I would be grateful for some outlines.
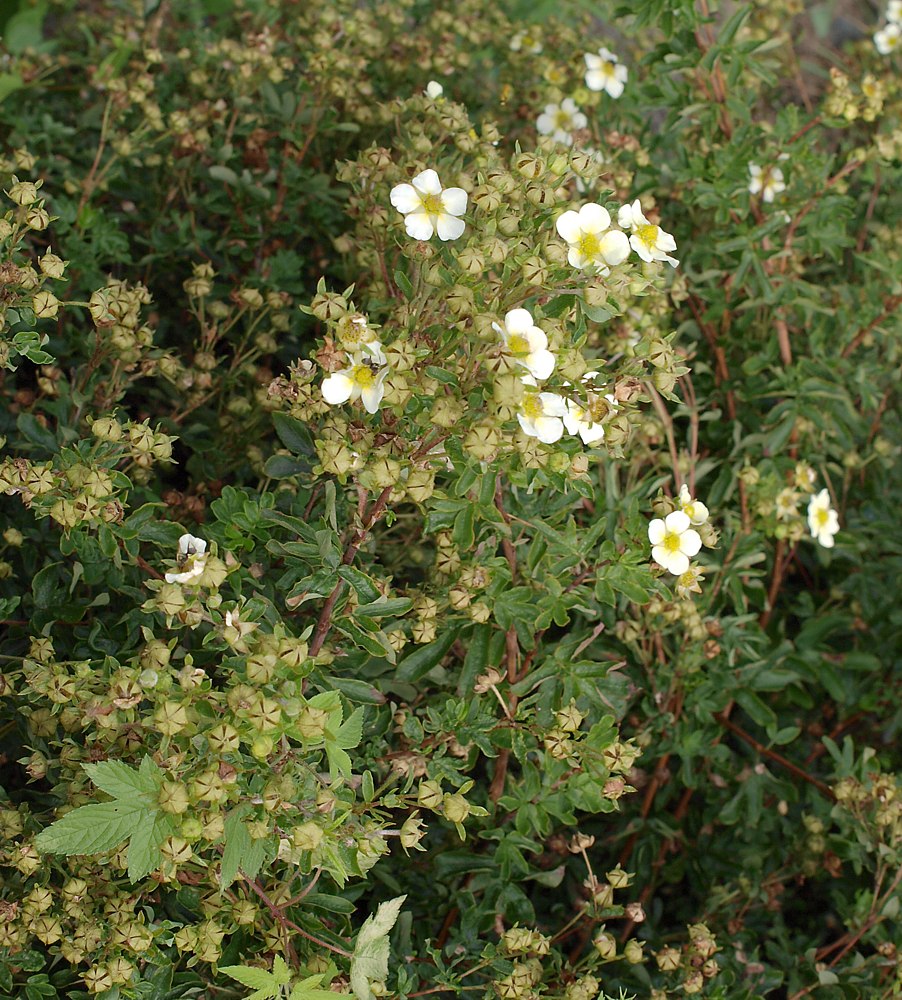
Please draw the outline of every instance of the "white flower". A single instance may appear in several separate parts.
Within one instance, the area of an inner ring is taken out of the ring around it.
[[[700,525],[707,522],[709,515],[708,508],[702,503],[696,499],[692,499],[687,484],[682,484],[679,495],[679,503],[682,510],[690,519],[692,525]]]
[[[647,262],[667,260],[674,268],[680,262],[668,254],[677,247],[673,236],[663,231],[660,227],[649,222],[642,213],[640,201],[636,199],[633,203],[622,206],[618,214],[618,223],[624,229],[632,230],[629,242],[641,259]]]
[[[440,239],[444,241],[457,239],[463,234],[465,222],[457,217],[463,215],[467,208],[467,192],[457,187],[443,189],[436,171],[428,168],[415,176],[411,182],[395,186],[390,193],[390,199],[393,206],[405,216],[405,224],[408,235],[417,240],[429,240],[436,231]]]
[[[604,439],[605,433],[602,421],[619,407],[613,394],[606,394],[602,397],[599,393],[590,391],[588,393],[585,405],[570,399],[566,399],[567,411],[563,420],[568,433],[579,436],[586,447]],[[598,372],[589,372],[583,378],[584,383],[592,382],[602,373]]]
[[[540,54],[542,51],[542,44],[538,37],[529,30],[521,30],[512,37],[509,46],[511,51],[523,51],[532,54]]]
[[[798,512],[797,506],[800,495],[790,487],[786,487],[779,492],[775,501],[776,516],[778,520],[785,521],[793,520],[797,516]]]
[[[425,95],[434,101],[443,95],[443,88],[441,84],[433,80],[434,81],[429,81],[425,89]]]
[[[656,563],[674,575],[681,576],[689,570],[689,559],[697,554],[701,546],[701,539],[698,533],[690,527],[690,517],[682,511],[673,511],[663,519],[653,519],[648,526],[648,537],[653,546],[652,556]]]
[[[769,203],[774,201],[775,196],[786,189],[783,172],[778,167],[763,168],[751,162],[748,167],[750,176],[749,186],[748,190],[752,195],[761,194],[763,201]]]
[[[579,110],[572,98],[566,98],[560,105],[554,104],[545,105],[544,113],[539,116],[536,123],[537,131],[542,135],[551,135],[555,141],[570,146],[573,142],[573,132],[586,127],[587,123],[587,116]]]
[[[165,583],[186,583],[201,576],[205,567],[207,544],[205,540],[194,536],[189,533],[185,533],[180,536],[177,553],[177,562],[182,571],[177,573],[165,573]]]
[[[582,269],[593,267],[598,269],[602,275],[607,275],[610,267],[619,264],[629,256],[629,243],[625,234],[617,230],[608,231],[610,224],[610,214],[599,204],[585,204],[577,211],[567,211],[556,220],[557,233],[569,244],[568,262],[574,267]]]
[[[587,68],[585,76],[585,83],[589,90],[607,92],[609,96],[616,99],[622,95],[628,74],[627,68],[619,64],[618,57],[602,46],[597,54],[587,53],[584,57]]]
[[[838,516],[836,511],[831,508],[829,492],[826,488],[810,498],[808,506],[808,524],[811,534],[823,546],[831,549],[834,545],[834,536],[839,530]]]
[[[353,356],[353,363],[351,367],[332,374],[324,380],[321,386],[322,395],[326,402],[332,405],[337,405],[360,398],[367,412],[374,413],[378,410],[384,396],[384,381],[388,373],[385,357],[381,349],[371,347],[367,353],[360,352]]]
[[[894,21],[890,21],[884,28],[876,32],[874,36],[874,43],[879,53],[883,55],[889,55],[898,47],[902,36],[902,26]]]
[[[563,434],[564,427],[562,419],[566,413],[566,404],[563,398],[554,393],[527,391],[517,415],[521,427],[525,434],[534,437],[546,444],[552,444],[559,440]]]
[[[546,380],[555,368],[555,357],[547,348],[547,335],[534,324],[531,314],[525,309],[520,308],[509,311],[505,316],[503,327],[496,323],[492,324],[494,329],[501,334],[506,350],[518,364],[525,368],[535,379]]]
[[[902,0],[889,0],[886,11],[886,17],[888,21],[897,24],[902,23]]]

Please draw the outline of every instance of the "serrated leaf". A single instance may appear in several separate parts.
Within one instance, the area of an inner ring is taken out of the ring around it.
[[[291,976],[287,965],[281,956],[277,955],[274,958],[272,974],[274,981],[279,985],[286,985],[290,982]]]
[[[79,807],[52,824],[37,836],[35,843],[38,850],[47,853],[69,855],[86,855],[104,853],[118,847],[131,836],[135,829],[147,816],[147,810],[138,804],[118,800],[104,803],[94,803]]]
[[[267,843],[265,839],[252,839],[243,818],[248,810],[245,806],[231,812],[225,821],[224,828],[225,845],[220,868],[220,891],[224,891],[237,879],[240,870],[251,880],[256,877],[265,860]]]
[[[158,791],[162,776],[149,756],[145,756],[138,771],[118,760],[110,760],[81,765],[96,787],[117,799],[137,801],[141,795],[154,795]]]
[[[350,780],[352,773],[351,761],[349,755],[333,741],[327,740],[325,744],[325,748],[330,770],[330,775],[334,781],[337,776],[342,775],[346,780]]]
[[[254,1000],[264,1000],[264,998],[276,998],[280,992],[280,988],[272,974],[266,970],[241,966],[220,967],[219,971],[234,979],[243,985],[255,990],[253,995]]]
[[[352,749],[358,746],[362,737],[362,730],[365,713],[363,707],[357,707],[339,728],[336,734],[335,742],[337,746],[344,750]]]
[[[407,895],[403,895],[379,905],[376,913],[367,918],[359,932],[351,960],[350,977],[351,986],[358,1000],[373,1000],[374,996],[369,984],[369,980],[384,981],[388,974],[389,944],[388,935],[397,920]]]
[[[162,862],[161,846],[166,837],[174,832],[174,824],[172,818],[159,810],[141,821],[131,833],[127,853],[129,881],[134,883],[158,868]]]

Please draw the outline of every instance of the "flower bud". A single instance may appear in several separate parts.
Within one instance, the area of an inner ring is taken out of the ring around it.
[[[624,949],[624,958],[631,964],[639,965],[643,960],[643,951],[642,944],[635,939],[631,939],[626,945]]]
[[[325,728],[330,714],[323,709],[307,705],[300,712],[294,722],[294,729],[303,741],[311,743],[316,743],[322,740],[325,732]]]
[[[463,795],[456,793],[447,793],[444,797],[442,805],[442,811],[444,816],[450,821],[456,823],[463,823],[471,813],[471,807]]]
[[[665,947],[655,954],[655,959],[659,969],[663,972],[673,972],[680,968],[681,964],[681,955],[678,949],[671,947]]]
[[[513,160],[513,168],[524,177],[533,181],[544,174],[546,168],[543,160],[535,154],[529,153],[522,153],[516,155]]]
[[[42,206],[33,206],[26,211],[25,218],[26,224],[32,229],[39,232],[45,230],[49,225],[51,220],[48,212]]]
[[[443,795],[439,782],[432,780],[425,780],[420,783],[417,795],[417,802],[421,807],[436,811],[440,808],[443,802]]]
[[[616,942],[613,936],[605,931],[601,931],[593,940],[593,945],[600,957],[604,960],[612,959],[616,954]]]
[[[14,182],[6,193],[11,200],[16,204],[22,206],[26,206],[35,202],[38,197],[38,184],[25,181],[19,182],[15,176],[12,178]]]
[[[60,303],[56,296],[48,290],[40,290],[32,297],[32,305],[36,318],[40,319],[47,318],[54,318],[58,315]]]

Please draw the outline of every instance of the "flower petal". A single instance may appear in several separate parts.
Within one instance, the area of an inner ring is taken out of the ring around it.
[[[437,217],[437,230],[439,237],[442,241],[454,240],[460,237],[463,233],[465,229],[465,224],[464,220],[448,214],[444,214]]]
[[[590,203],[583,206],[579,211],[579,217],[580,227],[583,232],[594,233],[600,233],[607,229],[610,225],[611,220],[610,215],[601,205]]]
[[[628,258],[630,250],[630,242],[625,233],[618,230],[611,230],[600,239],[600,253],[606,263],[610,266],[616,266]]]
[[[566,401],[560,396],[554,393],[543,392],[539,394],[545,416],[558,418],[562,417],[567,413],[566,405]]]
[[[371,414],[377,412],[384,396],[385,391],[383,380],[379,380],[373,385],[366,388],[361,391],[361,399],[366,410]]]
[[[324,400],[331,405],[343,404],[349,400],[352,394],[354,386],[353,379],[345,372],[337,372],[325,379],[321,385],[321,390]]]
[[[690,519],[683,511],[674,511],[667,515],[664,521],[665,526],[668,532],[673,532],[681,534],[689,529],[690,525]]]
[[[563,434],[563,424],[561,418],[554,416],[542,416],[535,418],[534,423],[536,430],[536,437],[543,443],[548,444],[552,444],[558,441]]]
[[[701,547],[701,539],[699,533],[692,529],[688,529],[680,536],[680,551],[687,556],[691,557],[697,554]]]
[[[666,527],[663,519],[657,518],[651,521],[648,526],[648,537],[650,542],[654,545],[658,545],[663,542],[666,535]]]
[[[557,232],[567,243],[571,244],[575,243],[580,239],[581,231],[581,224],[580,215],[575,211],[571,210],[564,213],[557,219],[555,224]]]
[[[680,576],[689,569],[690,561],[688,557],[682,552],[669,553],[665,568],[669,570],[673,575]]]
[[[409,184],[401,184],[392,188],[390,195],[391,204],[400,212],[407,214],[421,208],[422,204],[420,197],[413,186]]]
[[[467,209],[468,196],[466,191],[458,187],[451,187],[446,189],[442,192],[441,201],[446,212],[454,216],[459,216],[464,214]]]
[[[428,169],[423,171],[414,177],[411,182],[414,187],[421,193],[439,195],[442,191],[442,187],[437,172],[433,169]]]
[[[534,378],[541,381],[548,379],[555,367],[555,357],[550,351],[544,350],[538,350],[529,355],[526,366]]]
[[[505,315],[504,322],[506,330],[509,335],[520,335],[528,338],[529,333],[534,325],[532,316],[527,309],[520,308],[508,311]]]
[[[428,213],[420,211],[405,215],[405,227],[408,235],[417,240],[429,240],[433,236],[434,230],[432,220]]]

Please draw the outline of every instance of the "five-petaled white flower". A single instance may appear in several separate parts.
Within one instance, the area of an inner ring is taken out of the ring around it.
[[[547,104],[543,113],[538,117],[536,125],[538,132],[542,135],[551,135],[555,141],[570,146],[573,142],[573,132],[586,127],[587,123],[587,116],[580,111],[572,98],[567,98],[559,104]]]
[[[510,311],[505,315],[503,327],[493,322],[493,327],[502,337],[507,353],[535,379],[546,380],[555,368],[554,354],[547,350],[547,334],[534,324],[532,316],[526,309],[519,308]]]
[[[689,515],[681,511],[673,511],[663,519],[653,519],[648,526],[648,537],[653,546],[652,557],[660,566],[676,576],[681,576],[688,571],[691,558],[697,554],[701,546],[701,537],[691,526]]]
[[[540,39],[530,30],[521,30],[512,37],[509,46],[510,50],[518,52],[523,51],[532,54],[540,54],[543,48]]]
[[[878,52],[882,55],[889,55],[899,47],[900,41],[902,41],[902,26],[894,21],[889,21],[882,29],[877,31],[874,36],[874,43]]]
[[[678,498],[681,510],[690,518],[692,525],[700,525],[707,522],[709,515],[708,508],[698,500],[693,498],[690,493],[687,484],[682,484]]]
[[[425,95],[432,100],[436,100],[443,95],[443,86],[436,81],[429,81],[425,89]]]
[[[610,267],[619,264],[629,256],[629,243],[625,234],[617,230],[609,230],[611,220],[608,211],[600,205],[591,203],[582,206],[578,211],[567,211],[556,220],[557,233],[569,244],[568,262],[574,267],[582,269],[593,267],[598,269],[602,275],[608,275]]]
[[[823,546],[831,549],[834,545],[834,536],[839,530],[839,525],[837,512],[831,508],[829,491],[825,488],[811,498],[808,505],[808,524],[811,534]]]
[[[587,53],[584,57],[587,68],[585,76],[585,83],[589,90],[607,92],[609,96],[616,99],[622,95],[628,74],[627,68],[619,63],[618,57],[606,48],[602,47],[597,54]]]
[[[586,403],[566,399],[567,411],[563,419],[568,433],[579,436],[586,447],[604,439],[605,433],[602,421],[619,407],[613,394],[602,395],[596,391],[594,386],[589,386]],[[591,383],[600,376],[601,372],[589,372],[583,378],[583,383]]]
[[[647,262],[658,261],[667,261],[675,268],[680,262],[668,254],[677,247],[673,236],[665,232],[658,226],[649,222],[642,212],[640,201],[636,199],[633,203],[622,206],[618,213],[618,223],[624,229],[629,229],[633,232],[629,239],[629,243],[643,261]]]
[[[176,573],[165,573],[165,583],[187,583],[201,576],[205,568],[207,544],[205,540],[194,536],[189,533],[184,533],[179,538],[177,554],[177,562],[182,572]]]
[[[777,167],[764,168],[751,162],[748,167],[750,178],[748,190],[753,196],[760,193],[763,201],[769,203],[774,202],[775,196],[786,189],[783,172]]]
[[[385,357],[380,347],[371,346],[367,352],[360,352],[353,355],[353,364],[348,368],[334,373],[322,381],[321,389],[323,397],[327,403],[334,405],[340,404],[360,398],[368,413],[376,413],[384,396],[384,381],[388,373]]]
[[[902,0],[889,0],[886,11],[886,17],[889,22],[898,24],[902,24]]]
[[[411,182],[398,185],[391,190],[390,199],[393,206],[405,216],[405,225],[408,235],[417,240],[430,240],[435,231],[443,242],[461,237],[465,227],[464,221],[458,217],[466,213],[468,196],[462,188],[454,187],[443,189],[437,173],[432,169],[427,169],[415,176]]]
[[[531,391],[527,390],[517,415],[521,427],[525,434],[534,437],[546,444],[552,444],[560,439],[564,432],[563,418],[566,413],[566,401],[560,396],[553,393]]]

